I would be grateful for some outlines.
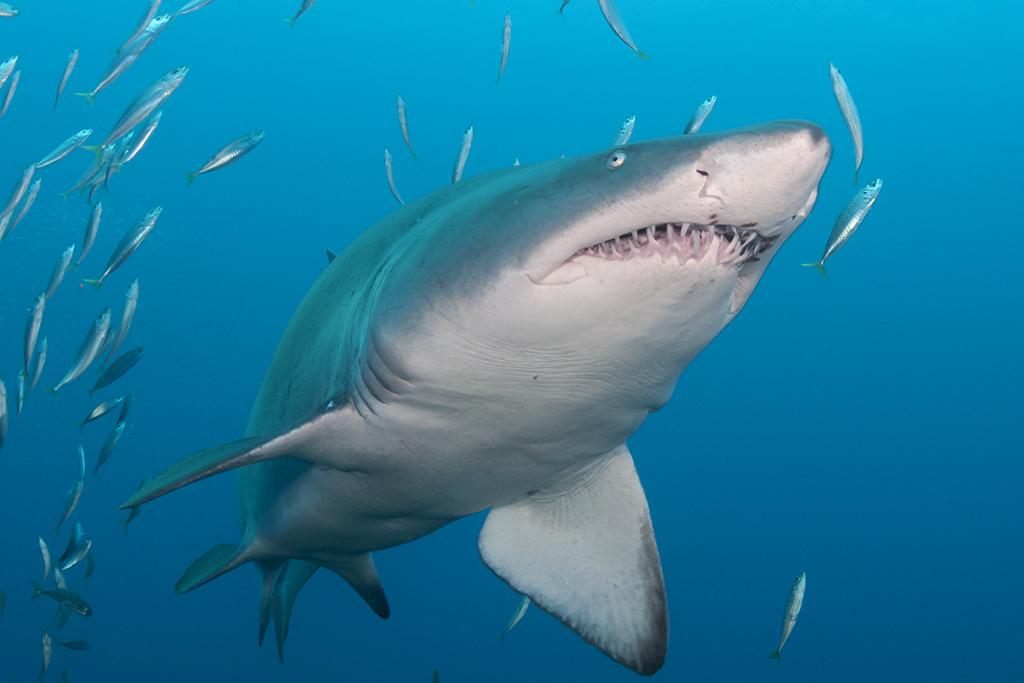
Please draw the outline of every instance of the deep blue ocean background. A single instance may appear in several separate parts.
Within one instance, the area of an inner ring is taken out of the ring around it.
[[[466,174],[608,148],[624,118],[636,114],[636,141],[678,134],[698,103],[713,93],[719,101],[704,130],[722,130],[780,118],[807,118],[827,128],[835,149],[815,211],[777,256],[744,313],[688,368],[673,400],[630,440],[652,510],[669,596],[671,631],[668,660],[656,679],[671,681],[1023,681],[1024,524],[1020,443],[1024,290],[1020,212],[1020,8],[1014,3],[619,0],[620,12],[650,62],[640,61],[610,32],[593,0],[573,0],[560,18],[557,0],[318,3],[290,30],[284,22],[299,0],[224,0],[175,21],[131,69],[88,106],[70,93],[92,88],[144,9],[143,0],[21,0],[19,18],[0,20],[0,58],[21,54],[22,82],[0,129],[0,190],[4,198],[23,167],[80,128],[93,127],[98,142],[137,92],[177,65],[192,68],[147,149],[111,181],[99,242],[46,308],[43,333],[50,341],[44,388],[63,376],[95,315],[110,305],[117,320],[128,283],[140,278],[140,305],[126,347],[145,346],[143,362],[103,396],[133,391],[138,397],[120,447],[98,476],[88,475],[78,518],[94,541],[97,572],[84,588],[81,567],[68,573],[96,610],[90,619],[74,618],[59,637],[89,639],[91,652],[55,651],[48,681],[69,667],[71,681],[428,681],[435,667],[446,682],[637,679],[536,608],[506,641],[498,638],[519,598],[477,558],[481,514],[375,558],[394,613],[381,622],[340,579],[321,571],[298,598],[283,665],[271,643],[257,649],[258,574],[246,567],[181,598],[171,590],[179,574],[210,545],[236,541],[234,474],[199,483],[148,506],[125,534],[116,507],[144,478],[199,448],[238,438],[280,334],[325,261],[324,248],[339,249],[396,206],[383,179],[382,147],[392,149],[398,185],[408,201],[447,184],[463,130],[472,122],[476,135]],[[91,373],[56,396],[37,388],[0,453],[0,587],[9,598],[0,630],[0,681],[35,679],[40,667],[40,633],[52,627],[53,605],[28,598],[41,573],[37,535],[59,555],[70,529],[54,534],[82,441],[91,466],[113,420],[77,429],[90,407]],[[36,207],[0,246],[0,371],[13,395],[27,309],[65,246],[80,242],[90,208],[82,198],[59,198],[90,162],[85,151],[40,172],[44,184]],[[835,217],[852,194],[852,145],[830,91],[828,61],[840,66],[859,105],[867,142],[862,181],[883,176],[886,188],[861,230],[831,262],[828,282],[798,264],[818,257]],[[146,243],[99,291],[78,288],[79,279],[97,275],[123,232],[158,203],[164,215]],[[247,158],[186,188],[184,176],[234,136],[265,128],[267,140]],[[771,660],[789,587],[801,570],[808,572],[807,602],[778,669]],[[393,109],[396,92],[406,98],[417,161],[404,150]],[[67,54],[78,46],[82,56],[56,113],[50,106]],[[513,38],[507,72],[495,86],[504,12],[512,12]]]

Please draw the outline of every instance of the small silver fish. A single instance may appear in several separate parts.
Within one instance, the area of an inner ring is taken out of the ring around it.
[[[73,612],[82,616],[89,616],[93,613],[89,604],[80,596],[65,588],[45,589],[39,584],[33,585],[32,598],[33,600],[41,596],[46,596],[52,599],[62,606],[68,608]]]
[[[417,157],[412,145],[408,128],[406,108],[406,104],[400,93],[397,97],[397,112],[401,133],[404,141],[413,158],[416,159]]]
[[[105,388],[119,379],[135,366],[141,360],[143,353],[143,347],[137,347],[126,352],[119,357],[105,369],[90,390],[90,394],[94,393],[100,389]]]
[[[781,652],[784,646],[792,632],[802,607],[806,585],[806,573],[801,573],[792,586],[785,611],[781,637],[777,647],[770,657],[781,661]]]
[[[156,16],[162,0],[151,0],[150,4],[137,25],[135,30],[122,45],[118,52],[122,51],[140,38],[151,25]]]
[[[41,188],[41,178],[37,178],[33,182],[26,194],[26,198],[21,208],[16,216],[10,224],[10,230],[12,230],[22,221],[34,204]]]
[[[19,59],[19,55],[15,55],[0,63],[0,90],[2,88],[13,72]]]
[[[68,520],[75,511],[79,505],[84,488],[84,479],[78,479],[69,491],[67,495],[63,512],[57,524],[56,529],[59,533],[60,528],[64,522]]]
[[[697,108],[684,130],[684,135],[689,135],[698,133],[706,119],[710,114],[716,103],[717,97],[713,95],[701,103]]]
[[[76,48],[69,54],[66,66],[57,89],[54,101],[53,108],[56,109],[62,95],[79,58],[79,50]]]
[[[530,598],[524,595],[520,604],[507,625],[500,638],[503,639],[518,625],[525,615],[531,603]]]
[[[43,168],[63,159],[69,155],[75,150],[82,146],[93,133],[93,129],[82,129],[65,140],[36,164],[37,169]]]
[[[17,394],[16,417],[20,416],[23,411],[26,393],[26,374],[24,370],[20,370],[17,375]]]
[[[46,541],[41,537],[38,538],[38,543],[44,567],[44,573],[42,578],[43,582],[50,574],[52,567],[52,561],[50,552]]]
[[[400,194],[397,188],[395,180],[393,175],[392,156],[389,150],[385,146],[384,151],[384,160],[387,183],[391,192],[400,205],[404,205],[405,203]]]
[[[197,176],[220,169],[240,159],[245,156],[261,143],[265,136],[265,131],[255,131],[233,140],[219,150],[198,170],[194,172],[187,173],[188,185],[192,183]]]
[[[171,15],[163,15],[153,19],[147,26],[142,34],[118,50],[99,83],[90,92],[77,92],[76,95],[85,98],[89,106],[93,105],[97,94],[111,84],[131,67],[159,35],[170,21]]]
[[[630,140],[634,131],[636,118],[635,116],[630,116],[623,123],[613,143],[612,147],[618,147],[626,145]]]
[[[122,421],[117,423],[113,429],[109,434],[102,447],[93,471],[95,475],[100,469],[109,459],[117,445],[126,427],[126,423]]]
[[[58,384],[50,390],[55,393],[68,384],[82,375],[95,360],[106,336],[110,325],[111,312],[109,308],[104,310],[94,322],[82,343],[80,347],[74,364]]]
[[[101,145],[105,146],[119,139],[158,109],[180,86],[189,71],[188,67],[183,66],[173,69],[139,94],[126,108]]]
[[[316,0],[302,0],[300,7],[294,16],[285,20],[293,29],[298,19],[314,5]]]
[[[23,172],[18,182],[13,189],[6,206],[0,213],[0,215],[4,215],[11,214],[18,203],[21,201],[29,187],[36,169],[35,164],[30,164]]]
[[[8,3],[4,2],[0,2],[0,17],[14,17],[19,15],[19,10],[15,8]]]
[[[118,422],[125,422],[134,403],[135,399],[135,394],[128,394],[122,404],[118,419]]]
[[[148,212],[139,223],[120,240],[100,277],[95,279],[83,279],[84,283],[92,285],[98,288],[102,285],[104,281],[134,253],[154,228],[162,212],[162,207],[158,206]]]
[[[829,67],[833,90],[836,100],[852,138],[855,152],[855,167],[854,182],[856,183],[859,175],[859,171],[863,160],[864,149],[862,128],[858,111],[844,78],[834,64],[830,63]]]
[[[103,209],[102,202],[95,204],[92,210],[83,241],[82,249],[76,263],[76,267],[81,264],[84,259],[91,249],[95,241],[101,221]]]
[[[24,367],[26,371],[29,369],[35,348],[42,322],[47,299],[45,291],[38,295],[29,311],[29,316],[26,322],[24,337]]]
[[[472,146],[474,132],[474,128],[471,124],[465,131],[454,167],[452,179],[453,184],[460,181]]]
[[[857,192],[837,218],[821,258],[816,262],[801,265],[815,268],[823,275],[827,275],[825,268],[825,263],[839,248],[843,246],[859,227],[877,199],[883,184],[880,177]]]
[[[108,358],[112,357],[117,351],[127,336],[131,326],[138,303],[139,289],[138,279],[135,279],[129,287],[125,297],[125,301],[120,324],[116,335],[111,343],[108,353]]]
[[[93,543],[92,539],[83,539],[62,562],[60,567],[62,571],[68,571],[83,561],[90,554]]]
[[[104,401],[96,405],[83,420],[79,426],[82,427],[89,423],[99,419],[108,413],[120,406],[126,398],[122,396],[116,398]]]
[[[506,68],[509,55],[512,29],[511,18],[509,12],[505,16],[503,25],[501,51],[498,74],[495,82],[497,83],[501,78]]]
[[[0,377],[0,449],[2,449],[7,437],[9,420],[8,415],[7,389],[4,380]]]
[[[197,11],[211,4],[215,0],[190,0],[174,14],[175,17],[186,15]]]
[[[20,81],[21,69],[15,71],[11,78],[6,95],[0,108],[0,117],[3,117],[7,112],[12,101]]]
[[[615,34],[619,37],[621,41],[643,60],[650,60],[649,56],[638,48],[621,18],[617,9],[612,0],[598,0],[599,6],[606,21]]]
[[[57,289],[63,280],[66,273],[71,264],[76,246],[72,244],[64,251],[55,266],[52,272],[45,295],[47,300],[53,297]]]
[[[44,678],[47,671],[50,665],[52,654],[52,638],[48,632],[44,632],[41,639],[42,649],[42,667],[40,675],[40,681]]]
[[[34,363],[28,388],[29,392],[33,391],[39,383],[46,362],[48,350],[48,342],[45,336],[39,344]]]
[[[142,150],[146,145],[152,136],[160,122],[162,117],[162,111],[157,111],[148,119],[140,136],[129,145],[122,157],[118,159],[117,164],[119,166],[126,164],[133,160]]]

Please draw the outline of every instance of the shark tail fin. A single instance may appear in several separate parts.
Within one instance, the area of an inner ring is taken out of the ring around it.
[[[79,96],[84,98],[90,107],[94,105],[96,93],[92,92],[76,92],[75,95]]]
[[[292,559],[287,561],[283,569],[278,576],[273,592],[272,615],[274,626],[278,657],[283,663],[284,655],[284,644],[287,638],[290,619],[296,597],[305,584],[319,568],[317,564],[303,560]]]
[[[175,593],[182,594],[191,591],[228,572],[246,562],[244,549],[232,544],[221,544],[210,549],[192,563],[175,585]]]
[[[781,666],[781,651],[777,649],[769,655],[769,658],[777,661],[778,666]]]
[[[801,266],[806,267],[815,268],[823,278],[828,279],[828,275],[823,262],[813,262],[811,263],[802,263]]]
[[[258,644],[262,646],[271,618],[274,604],[273,600],[280,576],[287,565],[287,561],[277,560],[264,560],[257,562],[262,578],[262,587],[259,618],[259,625]]]

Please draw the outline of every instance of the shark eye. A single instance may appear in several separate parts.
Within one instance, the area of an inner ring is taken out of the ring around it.
[[[616,169],[622,166],[626,159],[626,154],[624,150],[619,149],[612,152],[609,156],[606,162],[607,169]]]

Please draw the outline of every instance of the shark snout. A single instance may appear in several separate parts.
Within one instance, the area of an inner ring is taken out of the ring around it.
[[[784,230],[784,224],[791,222],[812,203],[817,187],[831,156],[831,145],[827,135],[818,125],[804,121],[779,121],[735,132],[710,142],[700,157],[704,167],[697,172],[708,174],[702,194],[717,198],[721,207],[717,219],[734,224],[756,223],[758,231],[766,235],[775,235]]]

